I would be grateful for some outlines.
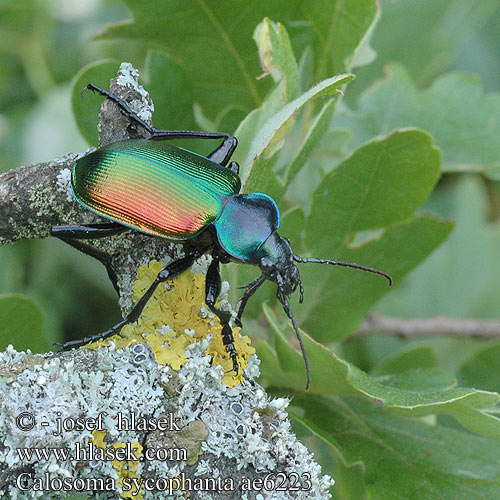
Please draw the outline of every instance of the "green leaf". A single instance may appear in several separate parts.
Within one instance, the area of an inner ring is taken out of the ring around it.
[[[484,172],[497,179],[500,178],[500,98],[498,93],[484,94],[478,76],[465,73],[449,73],[437,79],[429,89],[421,91],[417,89],[402,66],[394,64],[385,80],[372,87],[361,96],[356,112],[346,112],[335,117],[333,124],[341,127],[350,126],[354,132],[354,139],[350,146],[352,150],[375,135],[386,134],[397,127],[419,127],[429,132],[442,153],[444,171],[465,171]]]
[[[340,92],[339,87],[353,79],[353,75],[338,75],[322,81],[282,108],[263,124],[255,137],[240,170],[240,176],[242,180],[243,189],[250,192],[260,189],[265,189],[274,177],[272,170],[274,166],[273,156],[282,145],[282,141],[294,123],[294,117],[298,110],[312,99],[327,96],[336,95]]]
[[[324,265],[306,264],[301,274],[305,292],[304,304],[297,311],[298,319],[305,328],[313,333],[315,338],[323,342],[329,342],[347,337],[358,328],[369,310],[378,299],[390,291],[386,280],[379,276],[352,269],[325,269]],[[447,238],[453,228],[453,224],[430,217],[415,217],[407,221],[393,225],[380,236],[372,239],[360,246],[353,248],[343,247],[342,252],[330,256],[384,270],[392,276],[396,285],[400,282],[402,277],[420,263]],[[315,242],[311,243],[309,238],[307,241],[313,255],[328,256],[314,251]]]
[[[174,130],[194,130],[198,128],[194,120],[193,111],[193,89],[185,70],[173,57],[156,50],[150,50],[146,62],[146,75],[147,89],[154,103],[156,112],[153,118],[154,125],[158,128]]]
[[[279,86],[276,86],[265,99],[261,107],[250,112],[239,125],[234,135],[238,138],[239,144],[233,155],[233,159],[241,165],[246,160],[254,138],[259,132],[262,127],[277,113],[283,108],[283,103]]]
[[[420,130],[395,131],[385,138],[374,140],[360,148],[326,177],[315,192],[311,212],[305,224],[305,241],[308,255],[357,263],[386,271],[392,275],[396,283],[405,274],[419,263],[446,238],[451,229],[451,224],[431,218],[411,218],[414,212],[433,188],[439,176],[439,153],[432,145],[431,138]],[[305,303],[297,312],[299,322],[319,340],[327,342],[347,336],[358,326],[373,303],[389,290],[386,281],[379,276],[349,269],[329,269],[317,264],[303,265],[302,277],[305,290]],[[367,230],[379,230],[369,238],[354,244],[356,233]]]
[[[306,163],[313,155],[315,149],[327,132],[336,103],[334,99],[332,99],[323,105],[321,110],[315,118],[304,139],[299,150],[291,162],[286,171],[286,177],[284,183],[287,187],[295,178],[299,171],[303,168]]]
[[[305,222],[305,216],[303,211],[301,207],[295,207],[284,212],[281,217],[280,232],[287,237],[291,239],[297,240],[304,226]]]
[[[4,350],[9,344],[13,345],[15,349],[20,351],[29,349],[33,352],[46,352],[51,350],[51,346],[42,333],[42,329],[44,321],[44,315],[40,307],[30,298],[26,296],[18,294],[9,294],[0,296],[0,350]]]
[[[456,386],[456,378],[451,374],[435,368],[432,369],[409,369],[404,372],[391,375],[386,375],[382,377],[378,377],[378,381],[384,385],[402,390],[423,393],[427,393],[446,390]]]
[[[297,2],[297,6],[303,17],[307,20],[307,24],[303,25],[303,31],[301,39],[302,46],[312,45],[315,57],[315,81],[330,75],[351,70],[354,66],[366,63],[369,59],[364,56],[371,33],[379,17],[380,9],[378,3],[370,0],[318,2],[311,0]]]
[[[432,414],[451,415],[464,427],[476,433],[500,437],[500,420],[486,411],[500,402],[500,394],[473,389],[450,387],[453,378],[440,372],[429,370],[422,370],[411,385],[400,376],[401,387],[388,385],[373,377],[341,358],[326,347],[316,342],[303,331],[302,336],[308,357],[311,371],[311,385],[310,394],[328,394],[355,395],[367,398],[389,409],[396,414],[408,416],[422,416]],[[259,350],[265,375],[272,380],[273,385],[291,387],[301,391],[305,383],[304,363],[301,353],[289,344],[272,311],[264,304],[264,312],[275,334],[275,352],[269,346],[264,350],[259,343]]]
[[[212,120],[223,109],[230,107],[239,110],[242,118],[251,110],[260,106],[269,88],[269,80],[255,81],[260,72],[252,39],[255,28],[265,17],[279,21],[286,27],[295,50],[298,55],[308,46],[312,46],[317,63],[313,83],[317,82],[331,75],[347,71],[351,68],[359,48],[367,43],[369,31],[376,21],[379,10],[375,0],[363,0],[320,2],[308,0],[292,4],[278,0],[262,2],[207,1],[189,2],[174,0],[167,2],[151,2],[147,0],[125,0],[133,19],[107,28],[100,38],[110,40],[135,40],[168,53],[185,69],[187,80],[192,83],[194,99],[200,106],[204,114]]]
[[[459,318],[464,317],[498,317],[498,299],[500,292],[500,268],[497,264],[500,251],[500,236],[497,225],[490,222],[490,212],[487,205],[488,193],[481,179],[471,176],[464,176],[452,184],[440,186],[433,194],[427,203],[428,209],[457,221],[455,229],[448,240],[418,269],[405,279],[404,285],[398,291],[397,296],[387,295],[375,309],[382,314],[404,317],[431,317],[435,315],[441,315]]]
[[[498,368],[500,365],[500,342],[496,341],[487,344],[484,346],[462,365],[459,374],[459,378],[462,384],[480,388],[486,390],[500,392],[500,379],[498,375]]]
[[[88,91],[82,95],[82,90],[88,83],[93,83],[105,89],[109,89],[109,83],[111,78],[115,78],[120,64],[119,62],[111,60],[102,60],[90,64],[81,69],[72,82],[72,102],[73,114],[80,132],[90,145],[98,146],[98,133],[99,111],[103,100],[101,96],[95,96],[92,92]]]
[[[312,239],[323,230],[334,229],[334,240],[326,237],[319,249],[337,253],[338,247],[350,239],[358,231],[381,228],[409,218],[429,194],[439,178],[440,155],[437,149],[433,147],[431,137],[422,131],[410,130],[408,131],[395,131],[386,137],[375,139],[361,147],[356,151],[323,180],[314,195],[312,210],[307,224],[308,235]]]
[[[498,53],[498,21],[500,13],[500,6],[497,0],[483,0],[479,2],[470,2],[459,0],[440,2],[433,0],[420,0],[416,2],[405,2],[390,0],[381,0],[380,4],[383,14],[377,26],[371,42],[377,53],[377,59],[369,66],[362,69],[359,84],[363,77],[367,83],[382,74],[383,68],[393,61],[403,62],[420,88],[427,87],[438,75],[453,68],[469,68],[473,71],[485,76],[490,88],[497,88],[500,80],[499,66],[496,62]]]
[[[283,88],[282,94],[283,102],[287,103],[299,96],[299,78],[297,65],[286,29],[280,22],[276,24],[267,18],[263,22],[258,25],[253,36],[258,48],[259,56],[264,73],[259,78],[259,79],[272,74],[273,68],[277,69],[281,75],[281,78],[274,77],[275,82],[281,80]]]
[[[384,361],[376,367],[373,373],[378,375],[404,373],[409,370],[418,369],[425,369],[436,368],[438,364],[438,358],[435,351],[432,347],[424,345],[410,345],[405,348]]]
[[[290,412],[292,416],[340,453],[346,465],[362,465],[364,482],[371,500],[455,500],[462,499],[489,500],[500,497],[500,461],[498,457],[499,440],[475,435],[465,432],[410,419],[397,418],[367,401],[329,397],[309,397],[296,395],[292,401]]]

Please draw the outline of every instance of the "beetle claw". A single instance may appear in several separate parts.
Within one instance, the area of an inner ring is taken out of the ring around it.
[[[52,344],[55,346],[58,346],[58,352],[61,352],[64,348],[64,343],[60,342],[56,342]]]
[[[81,97],[83,97],[84,92],[88,89],[89,89],[93,90],[90,85],[91,84],[88,84],[84,86],[81,91]]]

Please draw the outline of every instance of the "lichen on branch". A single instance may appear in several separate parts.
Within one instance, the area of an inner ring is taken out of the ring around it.
[[[240,327],[233,326],[234,343],[240,369],[238,373],[234,373],[232,361],[226,350],[220,333],[222,328],[219,318],[212,313],[204,303],[205,295],[205,275],[201,270],[206,268],[210,261],[210,256],[203,256],[190,272],[186,272],[158,287],[144,308],[137,322],[125,326],[117,336],[94,342],[86,347],[94,349],[114,343],[115,348],[122,348],[139,343],[145,343],[150,347],[157,362],[177,370],[187,362],[186,350],[194,342],[209,340],[205,353],[212,356],[212,365],[221,366],[224,374],[222,382],[229,387],[233,387],[242,381],[250,358],[255,352],[248,336],[240,336]],[[138,301],[149,287],[163,267],[160,262],[153,260],[148,264],[139,268],[132,298],[134,303]],[[227,300],[227,293],[223,293],[218,306],[226,310],[232,310]],[[229,286],[224,281],[223,286],[227,292]]]

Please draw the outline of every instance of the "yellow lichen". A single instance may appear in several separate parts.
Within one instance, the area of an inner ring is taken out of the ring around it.
[[[140,476],[137,472],[140,462],[141,455],[143,447],[139,442],[135,441],[131,443],[131,447],[135,450],[134,455],[138,459],[130,461],[113,460],[112,463],[113,468],[118,472],[118,483],[123,490],[123,482],[126,477],[134,479],[135,478],[140,478]],[[135,494],[132,488],[121,492],[121,497],[124,498],[142,499],[142,495],[140,491]],[[112,445],[116,449],[126,447],[126,443],[121,443],[119,442]]]
[[[186,361],[185,348],[193,342],[203,340],[209,333],[213,336],[206,353],[213,357],[213,364],[221,366],[224,372],[223,382],[230,387],[237,385],[243,378],[243,372],[251,355],[256,353],[247,336],[240,337],[240,327],[233,327],[234,343],[240,369],[237,375],[233,370],[233,363],[223,344],[221,333],[222,325],[217,317],[210,318],[202,312],[202,308],[208,309],[204,302],[205,294],[205,278],[203,274],[194,275],[188,271],[159,286],[144,308],[140,318],[134,323],[123,327],[120,333],[111,338],[118,349],[133,344],[146,342],[151,348],[158,363],[169,366],[177,371]],[[154,280],[163,266],[160,262],[152,260],[149,264],[139,267],[132,298],[134,303],[138,301]],[[108,345],[109,338],[89,344],[88,348],[96,348],[101,345]]]
[[[95,430],[92,432],[93,438],[93,444],[97,447],[105,449],[107,445],[104,439],[107,433],[106,429],[101,431],[99,430]]]
[[[143,499],[141,491],[135,493],[130,487],[123,491],[124,481],[125,478],[137,479],[141,476],[137,473],[143,448],[141,444],[137,441],[134,441],[129,444],[137,460],[119,460],[115,458],[111,463],[118,475],[118,483],[123,490],[121,494],[119,495],[123,498],[130,498],[139,500]],[[92,432],[93,438],[93,443],[96,447],[104,449],[113,448],[115,449],[127,447],[127,443],[117,442],[110,446],[105,442],[106,430],[101,431],[95,430]]]

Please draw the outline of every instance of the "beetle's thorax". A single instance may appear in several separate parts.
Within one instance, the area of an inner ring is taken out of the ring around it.
[[[299,272],[293,261],[293,253],[288,241],[277,233],[280,221],[279,209],[274,201],[267,195],[260,193],[242,194],[228,198],[219,219],[214,223],[219,243],[223,250],[229,255],[231,259],[259,266],[264,276],[268,279],[277,283],[280,290],[287,295],[293,292],[300,282]]]
[[[258,265],[259,259],[255,257],[259,250],[270,236],[279,226],[279,211],[275,202],[267,195],[260,193],[242,194],[229,197],[225,200],[224,207],[219,217],[213,224],[217,234],[218,241],[223,250],[234,260],[251,264]]]

